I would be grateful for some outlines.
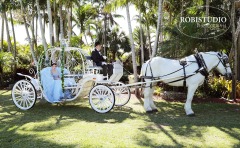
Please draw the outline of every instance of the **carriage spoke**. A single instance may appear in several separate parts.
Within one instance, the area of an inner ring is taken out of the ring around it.
[[[31,99],[27,99],[26,102],[27,107],[29,107],[30,106],[32,102]]]
[[[16,88],[17,89],[21,92],[22,90],[21,85],[19,83],[20,86],[17,85]]]
[[[121,89],[121,93],[127,93],[127,89],[126,88],[122,88],[124,89]]]
[[[98,89],[96,89],[97,94],[101,94],[100,90]]]
[[[14,90],[15,93],[20,94],[21,94],[22,91],[18,88],[20,87],[18,87]]]
[[[24,82],[21,84],[22,90],[24,90],[25,92],[26,88],[26,82]]]
[[[102,95],[103,94],[103,90],[101,89],[99,89],[100,93],[98,94]]]
[[[23,102],[22,98],[21,100],[17,101],[20,102],[19,105],[22,106]]]
[[[15,97],[17,100],[21,99],[22,97],[23,96],[19,95]]]
[[[22,93],[18,91],[13,92],[17,95],[20,95]]]
[[[24,102],[23,106],[26,107],[27,107],[27,103],[25,99]]]

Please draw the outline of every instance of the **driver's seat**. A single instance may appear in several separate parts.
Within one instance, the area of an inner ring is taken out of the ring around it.
[[[102,67],[100,66],[96,66],[96,65],[93,61],[91,57],[92,56],[85,56],[86,60],[88,64],[87,68],[86,69],[86,73],[91,74],[100,74],[100,72],[102,69]]]

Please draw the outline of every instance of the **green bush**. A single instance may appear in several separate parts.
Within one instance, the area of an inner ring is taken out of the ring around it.
[[[197,92],[197,95],[201,95],[205,97],[222,97],[230,99],[232,91],[232,80],[226,80],[223,76],[217,77],[218,76],[214,76],[209,78],[208,82],[200,87]],[[240,84],[238,81],[236,86],[237,92],[237,97],[240,97]]]
[[[160,95],[163,90],[164,89],[158,86],[155,86],[154,90],[154,94],[160,96]]]
[[[11,68],[13,63],[14,63],[14,59],[13,58],[12,53],[8,52],[0,52],[0,70],[1,68],[0,72],[2,73],[7,72],[11,72]]]

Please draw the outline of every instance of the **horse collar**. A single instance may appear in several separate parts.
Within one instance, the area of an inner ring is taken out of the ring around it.
[[[196,73],[199,72],[204,76],[207,78],[209,74],[206,64],[201,54],[200,53],[196,53],[194,56],[199,67],[197,71],[196,72]]]

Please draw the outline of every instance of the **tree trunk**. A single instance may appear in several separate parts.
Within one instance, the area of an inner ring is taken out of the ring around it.
[[[140,36],[141,48],[140,46],[141,50],[141,65],[143,65],[144,61],[144,50],[143,37],[142,21],[142,17],[141,14],[142,16],[141,11],[141,7],[139,10],[140,25]]]
[[[34,53],[33,47],[30,36],[28,29],[28,28],[25,16],[24,15],[25,13],[23,12],[26,12],[24,9],[22,2],[22,0],[20,0],[21,7],[21,11],[24,22],[25,29],[27,34],[28,41],[30,46],[30,49],[34,63],[36,66],[38,64]]]
[[[54,3],[54,18],[55,32],[55,38],[54,36],[55,42],[59,42],[59,24],[58,17],[57,12],[58,14],[57,4],[55,0]]]
[[[184,6],[184,0],[181,0],[181,16],[180,14],[181,18],[183,16],[184,8],[183,10]]]
[[[64,35],[63,22],[62,8],[62,5],[59,6],[60,22],[60,41],[64,39]]]
[[[161,24],[162,10],[162,0],[159,0],[158,17],[157,27],[156,36],[154,44],[153,53],[152,51],[152,56],[150,57],[154,57],[156,54],[158,45],[160,30]]]
[[[38,13],[37,16],[34,18],[36,18],[35,23],[36,21],[35,25],[36,23],[35,30],[35,37],[37,41],[38,39]]]
[[[137,82],[138,81],[137,66],[136,62],[135,47],[133,37],[131,23],[129,10],[129,6],[127,2],[126,6],[126,10],[127,18],[128,26],[130,41],[131,45],[132,57],[133,68],[134,78],[134,82]],[[135,91],[136,97],[138,94],[138,90],[136,87]]]
[[[1,15],[2,13],[2,24],[1,37],[1,48],[0,52],[2,50],[3,52],[3,48],[4,34],[4,18],[3,20],[4,16],[4,13],[2,11]]]
[[[239,66],[240,62],[240,35],[238,35],[237,46],[237,59],[236,64],[237,62],[236,68],[237,66],[237,80],[240,81],[240,64]]]
[[[150,29],[148,21],[147,22],[147,32],[148,36],[149,48],[149,58],[151,58],[152,52],[151,42]]]
[[[13,35],[13,39],[14,43],[13,50],[14,63],[13,72],[14,76],[16,73],[17,64],[16,61],[15,63],[17,54],[16,43],[16,39],[14,26],[13,21],[12,12],[10,8],[10,16],[12,29]]]
[[[32,36],[32,43],[34,48],[37,49],[37,42],[35,37],[36,37],[34,33],[34,29],[35,31],[34,26],[35,26],[34,23],[34,16],[32,16],[32,18],[30,28]],[[34,5],[34,0],[32,4]]]
[[[237,67],[236,68],[237,63],[236,65],[237,59],[236,60],[237,56],[237,51],[236,53],[237,43],[235,33],[236,29],[235,28],[235,20],[234,22],[235,18],[235,0],[232,0],[231,18],[232,30],[232,40],[233,44],[232,42],[233,56],[234,54],[233,59],[233,70],[232,85],[232,96],[231,96],[234,101],[236,101],[236,79]]]
[[[107,25],[106,27],[107,23],[107,14],[108,13],[104,12],[104,39],[103,37],[104,41],[104,56],[106,56],[106,31]],[[106,6],[106,1],[108,0],[104,0],[104,6]]]
[[[45,27],[46,21],[45,17],[43,17],[43,25],[44,35],[45,33],[45,29],[46,25]],[[43,16],[45,16],[45,10],[43,10]]]
[[[7,18],[6,11],[4,12],[4,16],[6,27],[7,38],[8,46],[8,51],[11,52],[12,46],[10,36],[8,23]]]
[[[206,0],[206,10],[205,14],[206,12],[205,17],[209,17],[209,0]],[[206,40],[204,50],[205,48],[205,52],[208,51],[208,40]],[[204,29],[204,33],[205,35],[208,31],[208,29],[206,26]]]
[[[107,21],[106,16],[107,18],[106,13],[104,13],[104,54],[106,57],[106,25]],[[106,2],[106,1],[105,0],[105,2]]]
[[[87,36],[84,32],[84,34],[85,40],[87,45],[90,45],[88,43]]]
[[[45,56],[47,61],[49,58],[47,52],[47,47],[48,49],[45,36],[42,22],[42,17],[40,13],[40,11],[39,0],[36,0],[37,10],[38,15],[39,19],[38,18],[39,22],[40,28],[42,40],[42,44],[44,48]]]
[[[70,43],[70,41],[72,33],[72,18],[71,20],[72,14],[72,7],[71,5],[69,9],[68,7],[68,17],[67,15],[68,19],[68,36],[69,46],[71,46]]]
[[[47,0],[47,6],[48,14],[49,26],[50,40],[50,45],[53,46],[54,46],[54,38],[53,27],[52,16],[51,7],[50,0]]]

